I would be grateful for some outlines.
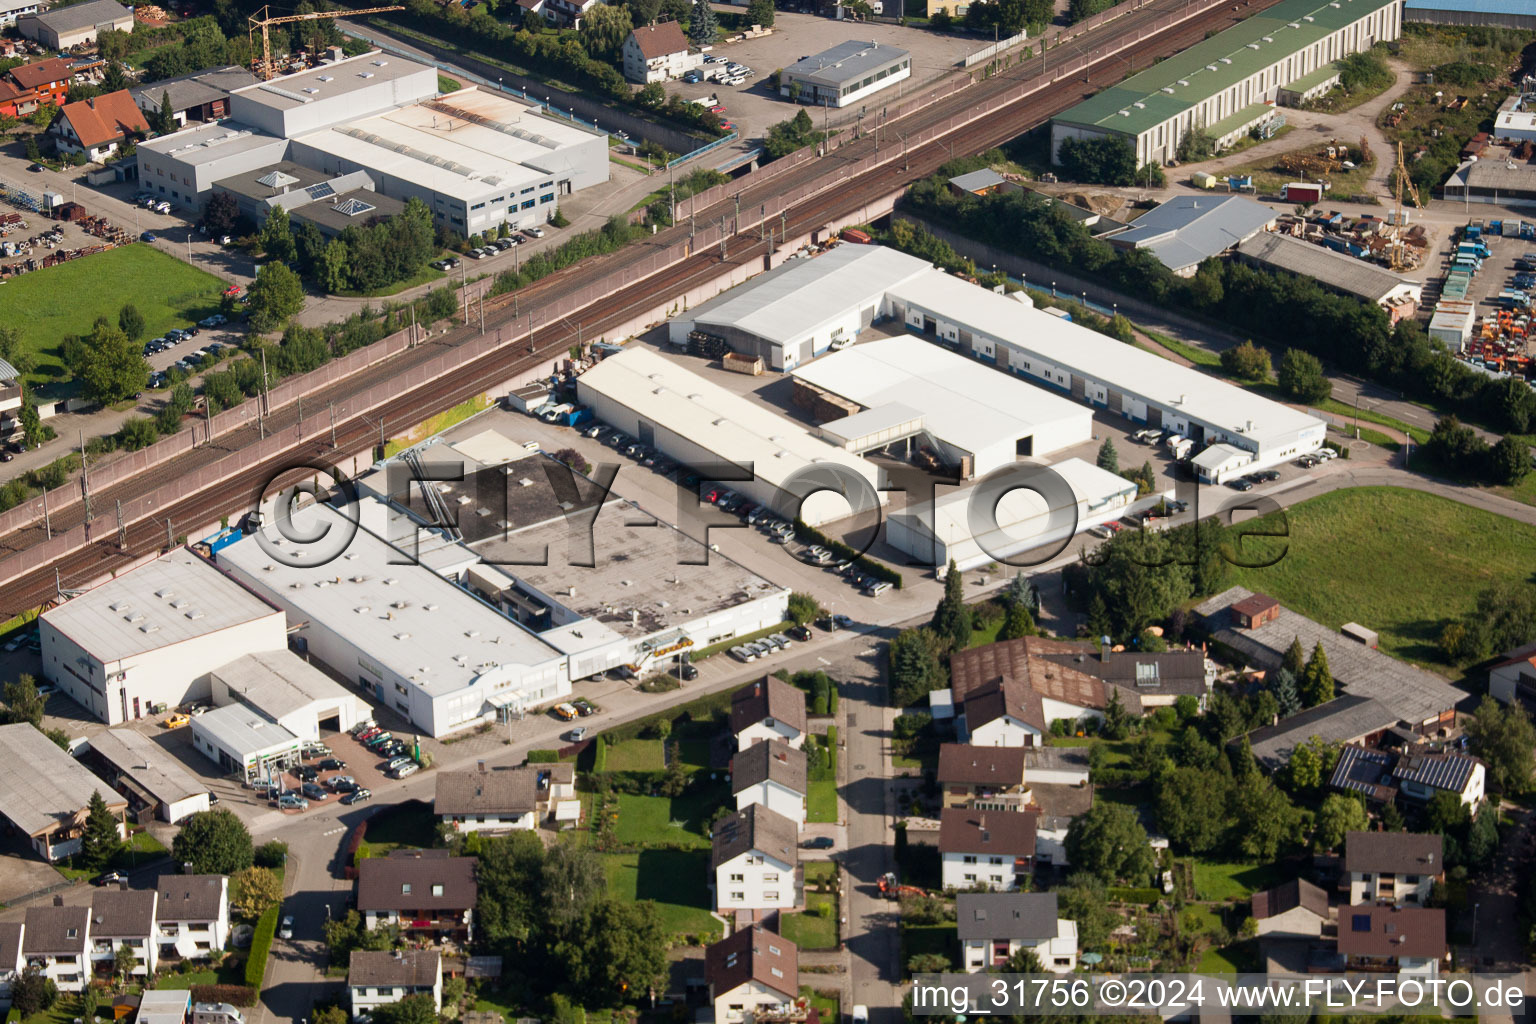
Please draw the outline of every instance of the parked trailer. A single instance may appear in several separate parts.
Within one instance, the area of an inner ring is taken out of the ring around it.
[[[1215,175],[1202,171],[1198,171],[1193,174],[1191,179],[1194,186],[1201,189],[1210,190],[1216,187],[1218,180]]]
[[[1321,202],[1323,194],[1323,186],[1319,183],[1306,183],[1297,182],[1284,185],[1281,191],[1281,198],[1285,201],[1308,202]]]

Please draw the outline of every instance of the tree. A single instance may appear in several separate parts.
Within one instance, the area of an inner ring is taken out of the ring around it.
[[[237,873],[231,880],[232,893],[231,909],[246,920],[255,921],[270,907],[279,904],[283,897],[282,882],[275,872],[265,867],[252,866]]]
[[[36,361],[31,352],[23,346],[20,330],[12,326],[0,324],[0,358],[9,363],[21,374],[26,374],[35,367]]]
[[[1021,603],[1011,603],[1006,613],[1004,623],[997,636],[998,641],[1018,639],[1038,634],[1037,626],[1027,607]]]
[[[118,320],[119,327],[130,341],[137,341],[142,338],[145,328],[145,321],[143,316],[132,303],[123,306],[120,310]]]
[[[934,635],[947,643],[952,650],[963,650],[969,645],[972,628],[971,612],[964,602],[963,585],[963,576],[956,567],[956,562],[952,558],[948,565],[944,583],[944,594],[935,611],[930,627]]]
[[[266,259],[285,263],[296,258],[296,248],[292,233],[289,215],[284,207],[276,206],[269,211],[262,225],[259,235],[259,241]]]
[[[252,329],[260,333],[267,333],[278,329],[303,308],[304,294],[301,280],[287,267],[280,263],[267,263],[261,267],[249,288],[249,321]]]
[[[1177,159],[1182,163],[1202,161],[1211,157],[1215,151],[1215,140],[1203,125],[1196,123],[1189,128],[1180,140],[1176,149]]]
[[[1170,772],[1158,781],[1156,797],[1157,826],[1171,841],[1190,854],[1204,854],[1216,848],[1223,838],[1226,806],[1231,781],[1219,771],[1182,766]]]
[[[582,922],[578,937],[557,947],[570,986],[596,1005],[612,1006],[635,1000],[664,983],[667,971],[669,936],[652,901],[623,901],[602,895]],[[604,893],[603,870],[596,856],[588,854],[597,865],[597,893]]]
[[[640,89],[636,95],[636,102],[643,107],[649,109],[655,109],[666,103],[666,90],[659,82],[649,82]]]
[[[747,19],[750,24],[758,25],[764,28],[769,28],[773,26],[775,18],[775,9],[772,0],[750,0],[747,11]]]
[[[1299,402],[1313,404],[1320,402],[1331,396],[1333,383],[1325,376],[1321,361],[1315,356],[1301,349],[1289,348],[1282,356],[1278,377],[1279,386],[1285,394]]]
[[[579,36],[587,53],[595,59],[609,61],[621,53],[624,42],[634,26],[631,13],[626,7],[607,4],[599,4],[589,9],[582,17]]]
[[[544,860],[542,872],[541,899],[549,925],[557,935],[573,932],[590,912],[600,894],[606,892],[606,880],[601,859],[591,850],[567,844],[557,844],[550,849]]]
[[[230,192],[215,191],[204,207],[203,223],[209,234],[215,238],[234,232],[240,218],[238,202]]]
[[[688,30],[690,41],[696,46],[713,45],[717,35],[717,21],[710,0],[693,0]]]
[[[1068,179],[1083,183],[1116,186],[1128,186],[1134,184],[1136,176],[1135,152],[1124,139],[1110,136],[1100,136],[1086,139],[1065,138],[1057,149],[1057,161]]]
[[[1511,436],[1502,437],[1490,450],[1488,457],[1488,476],[1491,480],[1508,485],[1519,484],[1531,470],[1531,458],[1529,449],[1524,443]]]
[[[1325,780],[1323,776],[1323,760],[1315,746],[1310,743],[1301,743],[1293,748],[1287,761],[1286,770],[1286,781],[1292,790],[1302,792],[1313,790],[1319,787]]]
[[[470,839],[478,845],[476,929],[489,945],[515,949],[534,934],[541,910],[539,895],[544,849],[537,835],[530,832],[518,832],[504,838],[482,839],[477,834]]]
[[[346,243],[339,238],[332,240],[322,248],[313,266],[312,275],[317,286],[329,295],[347,291],[351,284],[350,272],[351,258]]]
[[[1102,731],[1105,738],[1118,741],[1123,739],[1130,734],[1134,720],[1125,707],[1118,687],[1112,689],[1104,711]]]
[[[1112,931],[1120,925],[1123,919],[1111,905],[1102,883],[1096,876],[1083,872],[1077,872],[1068,878],[1067,885],[1057,890],[1060,919],[1076,921],[1078,930],[1079,948],[1086,950],[1102,949],[1108,942]]]
[[[940,643],[930,630],[924,628],[906,629],[895,636],[888,645],[889,671],[893,704],[899,708],[914,704],[934,690],[941,689],[947,685],[947,677],[939,657]]]
[[[29,966],[12,983],[12,1007],[23,1020],[53,1006],[59,996],[55,981],[44,976],[37,967]]]
[[[1428,832],[1456,835],[1460,835],[1470,823],[1471,819],[1469,808],[1462,801],[1459,794],[1446,790],[1436,790],[1425,806],[1425,820]]]
[[[1267,379],[1271,372],[1271,361],[1269,353],[1249,340],[1222,351],[1220,355],[1220,360],[1223,370],[1232,376],[1245,380],[1263,381]]]
[[[1113,474],[1119,474],[1120,470],[1117,450],[1111,437],[1106,437],[1098,451],[1096,463],[1099,468]]]
[[[1299,640],[1299,636],[1293,635],[1293,641],[1282,660],[1282,668],[1290,673],[1293,678],[1299,678],[1305,665],[1305,655],[1304,650]]]
[[[175,115],[175,110],[172,104],[167,90],[162,90],[159,108],[154,117],[152,126],[158,134],[168,134],[176,131],[178,126]]]
[[[23,673],[17,679],[6,682],[3,687],[4,698],[8,713],[6,717],[11,722],[29,722],[36,727],[40,727],[45,710],[46,700],[38,691],[33,677],[29,674]]]
[[[125,985],[139,965],[139,959],[130,945],[126,942],[120,942],[117,947],[113,959],[114,973],[121,981]]]
[[[1136,884],[1146,884],[1155,866],[1148,836],[1132,809],[1122,804],[1099,802],[1071,822],[1065,842],[1069,863],[1079,870],[1094,876],[1108,884],[1123,880]]]
[[[1232,856],[1264,861],[1274,860],[1283,848],[1301,841],[1303,816],[1278,788],[1267,778],[1256,772],[1233,786],[1228,804],[1227,820],[1230,824],[1227,843],[1228,854]]]
[[[121,329],[109,323],[99,322],[76,350],[78,357],[74,370],[87,396],[103,405],[108,405],[139,393],[147,384],[149,368],[140,348],[134,345]]]
[[[1352,831],[1365,831],[1368,826],[1368,816],[1362,802],[1353,795],[1333,793],[1324,798],[1315,816],[1312,844],[1315,852],[1325,853],[1338,849],[1343,843],[1347,834]]]
[[[1330,671],[1326,653],[1318,640],[1302,674],[1299,683],[1299,693],[1305,706],[1312,707],[1333,700],[1335,693],[1334,681]]]
[[[100,792],[93,791],[87,806],[87,815],[81,840],[80,857],[83,864],[91,871],[101,871],[107,868],[123,849],[120,831],[121,823],[108,807]]]
[[[251,837],[243,822],[232,811],[219,809],[197,812],[185,819],[172,844],[172,859],[179,864],[191,864],[191,873],[233,875],[252,865],[254,854]]]
[[[438,1024],[438,1012],[432,996],[426,992],[407,996],[397,1002],[383,1004],[372,1007],[371,1013],[374,1024]]]
[[[796,591],[789,595],[787,603],[787,616],[798,625],[804,625],[813,621],[822,614],[822,609],[815,597],[807,593]]]
[[[1473,752],[1487,763],[1493,782],[1500,790],[1511,795],[1521,795],[1531,786],[1533,752],[1536,748],[1536,730],[1524,708],[1520,704],[1503,705],[1490,696],[1485,695],[1466,728]]]

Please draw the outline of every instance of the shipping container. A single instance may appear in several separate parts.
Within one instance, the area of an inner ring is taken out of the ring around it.
[[[853,228],[845,228],[840,232],[839,237],[845,241],[858,244],[870,244],[872,240],[869,234],[861,230]]]
[[[1323,194],[1323,186],[1319,183],[1301,183],[1297,182],[1284,185],[1281,192],[1281,199],[1287,201],[1312,202],[1320,202]]]
[[[761,357],[744,353],[728,352],[722,358],[723,368],[728,371],[756,376],[764,374],[764,364]]]

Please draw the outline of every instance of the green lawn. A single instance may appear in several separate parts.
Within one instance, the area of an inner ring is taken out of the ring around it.
[[[133,834],[121,853],[111,863],[108,867],[100,871],[71,866],[67,863],[55,865],[56,870],[68,880],[73,881],[93,877],[106,871],[127,871],[165,854],[167,848],[146,831],[141,831]]]
[[[1228,901],[1249,898],[1253,892],[1266,888],[1282,879],[1284,872],[1274,864],[1258,865],[1201,861],[1197,859],[1193,868],[1196,899],[1219,901]]]
[[[1141,331],[1164,348],[1186,359],[1200,367],[1219,368],[1220,364],[1219,355],[1204,348],[1198,347],[1149,329],[1142,327]]]
[[[218,968],[209,967],[184,973],[173,972],[162,975],[156,983],[155,988],[185,990],[194,985],[210,985],[219,984],[244,985],[244,956],[231,956]]]
[[[430,804],[420,800],[411,800],[386,808],[368,819],[365,845],[372,857],[396,848],[431,848],[438,844],[436,820],[432,813]]]
[[[64,339],[88,333],[98,316],[106,316],[114,323],[123,304],[133,303],[145,319],[145,337],[152,338],[173,327],[184,327],[218,310],[224,281],[147,245],[133,244],[16,277],[4,285],[3,321],[20,332],[23,347],[36,355],[40,376],[65,376],[59,354]]]
[[[632,739],[609,747],[606,756],[606,766],[609,771],[661,771],[665,769],[664,744],[660,739]]]
[[[708,854],[703,851],[648,850],[635,853],[603,854],[610,893],[621,900],[654,900],[662,922],[672,933],[682,935],[695,934],[704,935],[711,941],[720,935],[721,925],[709,912],[710,903]]]
[[[706,818],[721,801],[719,792],[700,793],[692,791],[682,796],[673,798],[623,794],[617,796],[619,818],[615,830],[616,841],[625,846],[670,845],[707,850],[711,843],[705,835]]]
[[[807,998],[812,1006],[819,1011],[820,1020],[829,1024],[841,1021],[840,1010],[840,999],[834,990],[815,991],[808,985],[800,985],[800,995]]]
[[[838,819],[838,803],[836,783],[830,780],[812,781],[808,783],[809,791],[807,798],[807,818],[809,822],[826,823],[835,823]]]
[[[1242,973],[1255,972],[1261,969],[1254,941],[1244,940],[1221,948],[1213,947],[1206,949],[1196,967],[1197,973]]]
[[[1436,642],[1443,625],[1470,610],[1479,590],[1495,582],[1526,583],[1536,562],[1536,527],[1423,492],[1391,488],[1352,488],[1315,497],[1286,510],[1289,538],[1256,538],[1243,545],[1262,559],[1285,553],[1271,568],[1234,570],[1234,581],[1277,598],[1281,603],[1332,628],[1353,620],[1379,632],[1381,649],[1399,657],[1426,662],[1442,661]]]
[[[952,966],[959,963],[959,948],[955,923],[902,927],[902,968],[905,975],[906,964],[914,957],[923,954],[938,954],[948,958]]]
[[[802,949],[830,949],[836,947],[838,939],[838,923],[836,917],[836,898],[830,894],[807,893],[807,912],[782,914],[780,920],[781,934]],[[831,906],[831,910],[823,918],[820,907]]]

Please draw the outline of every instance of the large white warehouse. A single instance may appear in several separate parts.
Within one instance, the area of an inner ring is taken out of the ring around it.
[[[284,614],[225,576],[188,549],[178,549],[45,612],[39,620],[44,676],[109,726],[147,716],[157,704],[173,706],[210,697],[209,669],[245,654],[284,650],[287,646]]]
[[[796,382],[865,406],[864,415],[895,407],[918,411],[921,419],[907,428],[932,439],[947,464],[960,467],[960,478],[980,477],[1015,462],[1017,456],[1039,457],[1093,440],[1092,410],[1054,393],[996,373],[954,353],[909,335],[863,343],[809,363],[795,371]],[[853,433],[836,420],[826,425],[844,436]],[[1028,307],[1013,302],[1021,314]],[[876,439],[887,444],[888,433]]]
[[[567,697],[571,686],[561,653],[462,588],[402,552],[326,504],[308,506],[294,514],[295,529],[304,533],[329,529],[349,541],[331,561],[320,567],[295,566],[269,552],[252,536],[220,549],[217,561],[235,577],[289,613],[310,653],[378,702],[402,715],[434,738],[495,718],[499,710],[523,711]]]
[[[702,470],[707,464],[727,462],[752,472],[752,480],[722,481],[724,486],[790,519],[797,515],[813,527],[871,509],[870,502],[884,503],[876,466],[810,433],[804,427],[707,380],[651,350],[633,347],[603,361],[578,378],[579,401],[591,407],[596,417],[685,464]],[[865,482],[867,490],[852,482],[856,478]],[[864,494],[846,493],[857,486]]]

